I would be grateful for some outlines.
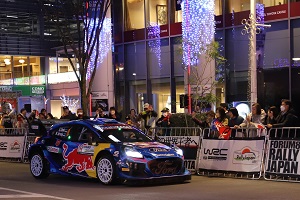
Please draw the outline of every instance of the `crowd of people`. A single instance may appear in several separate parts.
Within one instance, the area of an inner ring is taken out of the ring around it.
[[[201,112],[201,109],[197,106],[191,116],[196,125],[202,128],[210,128],[211,130],[220,134],[221,138],[223,137],[221,132],[227,128],[233,129],[250,128],[264,128],[268,129],[272,128],[289,127],[295,127],[299,126],[298,122],[298,118],[292,106],[292,102],[286,99],[282,99],[279,111],[275,105],[268,108],[267,113],[262,109],[259,103],[252,104],[250,113],[248,113],[245,119],[239,115],[237,108],[233,107],[229,108],[227,103],[221,103],[219,107],[216,108],[215,113],[212,109],[205,113],[205,119],[199,120],[196,115]],[[161,116],[158,118],[158,113],[154,110],[153,106],[146,102],[143,107],[143,112],[137,113],[135,109],[131,109],[129,114],[125,118],[127,124],[134,126],[143,130],[148,130],[155,127],[163,127],[163,135],[170,135],[170,129],[167,128],[174,126],[172,119],[172,115],[167,107],[161,110]],[[26,118],[27,114],[26,109],[22,108],[19,114],[15,115],[13,112],[9,113],[3,113],[1,117],[1,126],[4,128],[27,128],[31,122],[35,120],[54,119],[53,115],[45,109],[41,109],[41,111],[33,110]],[[95,114],[94,119],[101,118],[105,118],[114,119],[121,122],[121,114],[117,111],[115,107],[110,107],[108,114],[105,113],[101,107],[98,107]],[[60,119],[74,120],[81,119],[88,119],[91,117],[83,115],[83,109],[79,108],[76,113],[72,113],[67,106],[63,106],[63,113]]]

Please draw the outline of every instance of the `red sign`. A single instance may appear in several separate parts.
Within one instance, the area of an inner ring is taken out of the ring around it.
[[[266,7],[265,10],[265,21],[280,19],[288,18],[288,4],[284,4],[282,5],[274,6],[270,7]]]
[[[300,2],[291,2],[290,5],[290,10],[291,8],[290,13],[291,17],[295,17],[300,16]]]

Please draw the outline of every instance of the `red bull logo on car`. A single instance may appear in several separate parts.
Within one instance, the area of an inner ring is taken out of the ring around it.
[[[63,157],[66,161],[66,164],[60,168],[64,171],[68,171],[67,172],[73,169],[73,167],[80,173],[87,170],[95,170],[95,165],[94,167],[92,157],[91,155],[81,154],[78,153],[78,148],[74,149],[67,154],[66,153],[68,149],[69,148],[67,144],[63,144],[63,154],[62,152]]]

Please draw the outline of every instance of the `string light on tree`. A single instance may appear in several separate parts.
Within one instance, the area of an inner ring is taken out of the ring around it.
[[[107,54],[111,48],[112,35],[111,32],[111,19],[109,18],[105,18],[103,22],[103,26],[98,38],[99,42],[98,49],[97,46],[97,41],[96,43],[92,53],[90,57],[90,59],[87,72],[87,79],[89,79],[94,68],[96,66],[100,66]],[[96,36],[96,28],[94,27],[98,27],[99,22],[100,22],[98,18],[96,20],[92,18],[90,20],[89,18],[87,24],[90,24],[87,28],[87,33],[85,45],[85,48],[88,54],[89,50],[86,43],[90,42],[92,44],[94,39],[96,39],[96,37],[92,37],[92,41],[88,41],[88,39],[92,34]],[[97,61],[96,60],[97,54],[98,52],[98,56]],[[96,65],[95,66],[95,61],[96,63]]]
[[[151,53],[152,51],[155,55],[158,61],[158,65],[160,70],[162,69],[161,56],[161,50],[160,33],[160,26],[156,23],[150,23],[150,24],[147,28],[148,34],[148,38],[151,39],[155,39],[148,42],[148,46],[150,47]]]
[[[183,49],[183,61],[185,65],[196,65],[198,60],[198,56],[206,51],[206,47],[212,42],[214,38],[215,28],[215,21],[214,17],[215,5],[214,1],[210,0],[182,0],[181,6],[182,10],[182,27]]]
[[[73,99],[67,96],[66,97],[64,93],[63,96],[60,97],[60,98],[62,102],[61,103],[62,107],[64,106],[68,106],[68,107],[70,111],[75,113],[79,107],[79,100],[77,99]]]

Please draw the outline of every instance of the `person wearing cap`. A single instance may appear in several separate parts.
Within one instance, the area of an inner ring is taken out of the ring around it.
[[[68,106],[64,106],[63,109],[63,114],[60,119],[64,119],[75,120],[77,118],[75,114],[74,114],[69,110]]]
[[[144,106],[144,111],[140,113],[139,112],[138,119],[143,119],[144,121],[144,128],[148,130],[148,129],[152,127],[153,129],[155,125],[155,119],[156,119],[158,115],[157,112],[154,111],[152,105],[148,104],[150,103],[145,103]]]
[[[162,134],[165,136],[170,136],[170,128],[168,127],[171,127],[171,120],[170,122],[171,115],[168,108],[167,109],[166,107],[161,110],[162,114],[160,118],[157,120],[156,124],[158,127],[162,127],[163,128],[162,130]]]

